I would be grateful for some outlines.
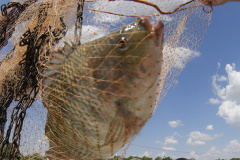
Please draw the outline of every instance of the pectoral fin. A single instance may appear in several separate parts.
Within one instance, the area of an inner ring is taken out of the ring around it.
[[[110,144],[108,143],[112,143],[116,141],[121,137],[124,135],[125,129],[125,120],[123,116],[118,112],[117,113],[111,123],[108,131],[106,135],[105,141],[105,145]]]
[[[134,135],[136,132],[137,134],[138,127],[137,122],[137,118],[135,114],[124,108],[119,108],[116,115],[111,123],[107,134],[105,140],[105,145],[110,144],[108,143],[113,143],[123,138],[126,139],[126,137],[128,137]]]

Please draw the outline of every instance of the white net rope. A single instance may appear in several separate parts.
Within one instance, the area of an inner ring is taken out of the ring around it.
[[[40,88],[37,100],[27,111],[21,134],[20,152],[24,155],[29,155],[36,153],[55,159],[105,159],[112,156],[121,149],[124,155],[132,141],[153,114],[158,104],[164,97],[171,86],[175,81],[189,59],[198,55],[197,49],[208,28],[211,17],[211,8],[197,1],[176,0],[172,1],[160,0],[133,1],[121,0],[117,1],[101,0],[92,1],[66,0],[40,0],[31,4],[22,12],[12,27],[14,31],[10,28],[6,30],[6,35],[12,32],[10,41],[1,51],[2,55],[10,52],[7,59],[3,59],[0,68],[0,84],[7,87],[1,87],[0,91],[3,96],[9,92],[7,88],[13,88],[21,79],[26,65],[19,65],[26,60],[26,55],[30,51],[36,54],[32,58],[38,73],[36,77],[38,86]],[[8,107],[6,130],[9,124],[14,104]],[[25,93],[30,93],[31,86],[26,85]],[[20,94],[13,98],[17,102],[24,94]],[[82,20],[77,19],[80,13]],[[78,11],[83,7],[82,13]]]

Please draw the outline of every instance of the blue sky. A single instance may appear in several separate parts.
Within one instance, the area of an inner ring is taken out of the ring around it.
[[[184,157],[209,160],[219,158],[226,158],[239,157],[240,147],[240,102],[237,100],[240,99],[240,7],[240,3],[235,2],[231,2],[221,6],[214,7],[211,23],[208,31],[199,48],[200,56],[191,60],[187,64],[178,78],[178,83],[173,85],[165,97],[161,102],[154,114],[129,148],[127,152],[126,156],[135,155],[139,156],[146,155],[153,158],[158,155],[165,156],[170,156],[175,158],[180,157]],[[1,0],[0,4],[8,2],[7,0]]]

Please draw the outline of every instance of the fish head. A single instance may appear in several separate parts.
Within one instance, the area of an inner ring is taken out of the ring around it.
[[[115,36],[115,42],[117,45],[116,51],[120,54],[124,54],[125,55],[142,57],[147,55],[151,50],[148,49],[149,47],[153,49],[156,48],[162,49],[164,36],[164,26],[162,22],[160,21],[154,26],[150,23],[146,17],[141,17],[143,18],[138,18],[137,20],[130,24],[126,26],[123,26],[118,35]],[[147,53],[143,51],[148,50]]]
[[[122,29],[107,36],[102,40],[102,44],[108,44],[108,47],[104,47],[107,48],[101,52],[105,58],[103,59],[98,59],[90,64],[97,70],[93,73],[93,77],[99,82],[96,83],[96,87],[101,90],[114,95],[119,95],[124,97],[128,97],[139,96],[147,91],[154,83],[159,75],[161,70],[162,54],[163,45],[164,37],[164,24],[160,21],[154,26],[152,26],[146,17],[142,18],[138,18],[137,20],[130,24],[122,27]]]

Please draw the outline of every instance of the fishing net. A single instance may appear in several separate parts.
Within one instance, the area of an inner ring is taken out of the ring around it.
[[[20,159],[46,156],[50,159],[107,159],[120,150],[123,157],[135,137],[153,114],[158,104],[164,97],[171,86],[175,81],[189,59],[198,55],[197,49],[209,26],[212,8],[196,0],[187,1],[183,0],[174,0],[170,1],[164,0],[96,0],[92,1],[86,0],[30,0],[26,1],[11,2],[2,6],[0,18],[0,47],[1,51],[0,78],[0,159]],[[163,41],[163,27],[164,29],[164,44]]]

